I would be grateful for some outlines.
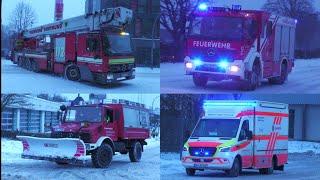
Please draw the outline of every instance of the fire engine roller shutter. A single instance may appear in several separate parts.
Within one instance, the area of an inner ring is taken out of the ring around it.
[[[60,37],[55,39],[54,58],[56,62],[65,62],[65,37]]]

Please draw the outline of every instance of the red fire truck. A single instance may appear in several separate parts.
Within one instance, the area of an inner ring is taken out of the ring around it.
[[[132,20],[132,10],[121,7],[107,9],[97,12],[59,21],[49,24],[27,30],[22,33],[21,37],[17,40],[12,61],[22,67],[35,72],[45,71],[60,75],[64,75],[67,79],[75,81],[83,80],[95,82],[103,84],[119,81],[133,79],[135,78],[135,63],[132,50],[130,37],[128,33],[124,31],[126,26]]]
[[[231,8],[213,7],[209,7],[205,4],[200,4],[198,9],[195,13],[194,20],[190,23],[191,29],[186,41],[185,60],[186,75],[193,75],[193,81],[196,86],[204,87],[210,79],[212,81],[231,80],[240,81],[245,90],[254,90],[259,86],[262,79],[268,79],[271,84],[283,84],[286,80],[294,65],[294,53],[295,31],[297,20],[289,18],[272,15],[267,12],[254,10],[241,10],[241,6],[235,5]]]
[[[149,138],[149,112],[142,104],[126,101],[118,103],[102,104],[67,106],[61,106],[61,124],[52,128],[51,138],[44,138],[24,136],[18,136],[17,138],[22,140],[23,148],[22,158],[30,159],[54,161],[58,164],[66,164],[68,163],[81,164],[86,161],[86,156],[91,155],[92,162],[95,167],[100,168],[108,167],[112,160],[113,155],[117,152],[124,154],[129,154],[130,161],[135,162],[140,161],[142,154],[144,145],[147,145],[145,139]]]

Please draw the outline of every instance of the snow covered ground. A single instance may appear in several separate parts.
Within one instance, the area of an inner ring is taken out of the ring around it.
[[[299,141],[289,141],[289,157],[288,164],[285,165],[285,171],[274,171],[273,175],[264,176],[260,175],[257,170],[244,170],[239,179],[271,179],[269,180],[278,179],[312,179],[316,180],[320,179],[320,174],[319,170],[320,164],[320,143]],[[180,164],[180,155],[177,153],[160,153],[161,165],[160,167],[161,171],[161,178],[168,179],[168,180],[197,179],[201,180],[206,179],[229,179],[223,171],[205,171],[201,172],[197,171],[196,176],[192,177],[186,175],[184,167]]]
[[[295,66],[292,71],[289,75],[288,81],[283,85],[270,85],[265,79],[259,88],[254,91],[254,93],[320,93],[320,59],[299,59],[295,61]],[[192,76],[184,75],[184,63],[161,63],[161,93],[212,93],[216,92],[225,93],[239,92],[239,85],[235,83],[230,81],[214,82],[209,82],[206,88],[195,87],[192,80]]]
[[[92,180],[105,179],[119,180],[124,179],[150,179],[155,180],[160,179],[160,160],[159,156],[160,152],[160,143],[159,139],[147,139],[148,146],[145,146],[145,151],[143,152],[141,161],[136,163],[131,163],[129,159],[128,155],[122,155],[118,154],[113,157],[113,160],[109,168],[103,169],[95,169],[92,165],[90,160],[88,164],[82,165],[68,165],[60,166],[52,162],[23,159],[20,157],[22,152],[22,143],[19,141],[1,138],[1,179],[74,179],[88,179]]]
[[[33,93],[37,94],[42,93],[72,93],[81,91],[83,93],[133,93],[131,92],[140,93],[159,93],[160,89],[160,68],[155,68],[153,69],[144,67],[140,67],[136,68],[136,78],[132,80],[124,81],[110,85],[101,85],[89,82],[75,82],[67,80],[62,77],[53,75],[49,73],[37,73],[29,71],[19,67],[8,60],[2,58],[1,61],[2,66],[1,72],[2,92],[7,93]]]

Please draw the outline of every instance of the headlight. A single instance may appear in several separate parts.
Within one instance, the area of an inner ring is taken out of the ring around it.
[[[230,67],[230,71],[233,72],[238,72],[240,70],[239,66],[235,65],[233,65]]]
[[[230,152],[231,148],[232,147],[224,147],[226,148],[222,148],[221,147],[220,152]]]

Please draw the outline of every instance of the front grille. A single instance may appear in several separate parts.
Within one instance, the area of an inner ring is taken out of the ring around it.
[[[191,156],[204,157],[211,157],[215,154],[216,150],[216,148],[214,147],[189,147],[189,152]]]
[[[70,132],[55,132],[51,134],[51,137],[54,138],[79,138],[85,142],[86,143],[90,143],[91,141],[91,137],[90,133],[82,132],[79,134],[80,133]]]
[[[70,132],[53,132],[51,135],[52,138],[79,138],[79,137],[78,133]]]
[[[192,161],[195,162],[205,162],[209,163],[213,161],[212,157],[211,159],[199,159],[193,158]]]
[[[214,72],[218,72],[225,73],[226,71],[225,69],[219,68],[217,65],[213,64],[206,64],[196,67],[195,71],[196,70],[197,71],[201,71]]]
[[[132,70],[134,68],[134,64],[117,64],[115,65],[110,65],[110,69],[109,67],[110,72],[117,73],[122,72],[126,72]]]

